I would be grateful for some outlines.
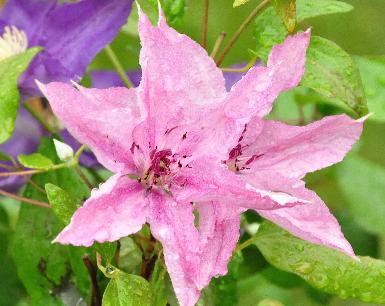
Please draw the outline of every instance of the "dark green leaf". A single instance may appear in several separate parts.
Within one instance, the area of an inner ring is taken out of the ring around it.
[[[13,131],[18,107],[19,98],[19,94],[17,86],[17,81],[20,75],[28,66],[33,57],[39,52],[40,48],[32,48],[23,53],[15,55],[0,61],[0,80],[1,78],[0,87],[0,143],[4,143],[11,135]]]
[[[131,275],[123,272],[117,269],[111,274],[111,279],[104,293],[103,297],[102,306],[152,306],[154,305],[152,301],[153,300],[152,291],[149,283],[143,278],[139,276],[135,275]]]
[[[355,154],[352,154],[339,165],[338,170],[338,182],[344,195],[348,201],[349,207],[349,211],[356,222],[364,228],[372,233],[385,235],[385,226],[384,222],[385,218],[385,169]]]
[[[365,302],[378,303],[385,303],[385,262],[368,257],[360,257],[356,260],[336,250],[307,242],[295,237],[272,223],[265,221],[259,229],[255,243],[268,261],[273,265],[285,271],[294,273],[306,280],[309,284],[322,291],[344,298],[350,297],[359,299]]]
[[[282,20],[288,32],[292,33],[295,29],[296,23],[296,0],[273,0],[272,3],[278,15]]]
[[[310,45],[307,52],[307,56],[305,73],[302,79],[301,84],[316,91],[317,92],[338,103],[344,103],[361,116],[367,113],[366,101],[360,76],[357,68],[352,58],[346,52],[333,42],[317,36],[312,36]]]
[[[107,260],[109,263],[114,256],[116,252],[117,247],[117,243],[115,242],[106,242],[104,243],[95,243],[93,246],[96,251],[101,255],[103,259]]]
[[[68,247],[57,244],[52,244],[52,241],[63,227],[62,223],[54,216],[52,210],[34,206],[22,204],[20,209],[20,213],[12,245],[12,254],[16,264],[19,276],[25,287],[34,305],[62,305],[60,297],[62,290],[65,290],[65,286],[71,279],[72,274],[76,279],[78,275],[72,273],[69,263],[68,254]],[[52,183],[69,192],[74,200],[79,202],[88,196],[88,189],[73,170],[69,169],[63,169],[35,175],[32,178],[35,183],[41,187],[48,183]],[[56,162],[58,161],[52,140],[43,138],[42,143],[38,151]],[[29,198],[43,201],[47,201],[46,195],[29,184],[24,191],[23,196]],[[80,257],[71,261],[77,260],[81,264],[82,258]],[[86,284],[81,287],[89,286],[90,285]],[[88,282],[88,279],[83,280]]]
[[[228,265],[228,273],[221,277],[213,279],[210,285],[212,291],[213,299],[213,305],[218,306],[230,306],[239,304],[239,296],[237,282],[239,266],[243,259],[242,255],[239,253],[234,255],[232,259]]]
[[[32,153],[34,154],[26,155],[22,154],[17,157],[19,161],[23,166],[27,168],[38,169],[49,169],[53,164],[52,160],[51,160],[45,156],[39,153]]]
[[[367,102],[369,110],[373,114],[370,119],[385,121],[385,57],[383,56],[368,58],[370,57],[360,57],[356,56],[355,60],[359,68],[363,83],[365,92],[367,98]]]
[[[69,193],[54,184],[49,183],[45,185],[45,191],[46,189],[48,199],[51,205],[52,209],[54,213],[65,225],[69,224],[71,218],[77,207],[76,203],[74,201]]]
[[[2,281],[0,287],[0,305],[5,306],[15,306],[18,299],[24,294],[25,294],[21,283],[18,278],[16,268],[14,263],[9,253],[9,248],[10,240],[12,232],[8,220],[8,216],[4,210],[0,205],[0,260],[1,264],[0,273],[0,278]]]
[[[169,277],[163,260],[158,258],[155,264],[152,274],[150,283],[153,290],[154,296],[153,306],[166,306],[168,298],[167,297],[168,293],[167,282],[169,282]]]

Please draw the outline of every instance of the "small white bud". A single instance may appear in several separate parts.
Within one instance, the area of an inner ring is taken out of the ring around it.
[[[72,148],[68,145],[55,139],[53,140],[54,142],[55,148],[58,156],[61,161],[68,161],[72,159],[74,155],[74,152]]]

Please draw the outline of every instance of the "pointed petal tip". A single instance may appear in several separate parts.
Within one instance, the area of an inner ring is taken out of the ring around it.
[[[34,79],[35,83],[41,92],[44,93],[44,91],[46,84],[45,84],[41,82],[37,79]]]
[[[355,122],[361,123],[365,122],[368,118],[374,115],[374,114],[375,113],[371,112],[366,115],[354,121],[357,121]]]
[[[167,24],[166,21],[165,15],[163,10],[162,7],[160,0],[157,1],[158,7],[158,27],[163,26],[161,25]]]

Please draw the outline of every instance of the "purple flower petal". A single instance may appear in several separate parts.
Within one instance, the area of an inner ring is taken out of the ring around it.
[[[28,46],[41,46],[45,49],[38,54],[32,62],[29,68],[22,76],[19,83],[24,93],[31,95],[41,95],[33,80],[38,79],[43,82],[78,80],[83,76],[86,67],[99,51],[114,38],[121,27],[126,21],[131,10],[132,0],[84,0],[74,3],[57,4],[57,1],[21,0],[9,0],[6,5],[0,17],[6,24],[14,25],[26,32],[29,42]]]

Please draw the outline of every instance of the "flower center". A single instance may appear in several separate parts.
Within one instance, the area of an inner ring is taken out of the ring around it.
[[[5,26],[3,35],[0,38],[0,61],[12,56],[18,54],[22,53],[26,51],[28,46],[28,40],[26,35],[24,31],[20,30],[14,26]]]
[[[177,153],[173,154],[171,149],[164,149],[159,151],[155,149],[156,150],[152,150],[149,156],[149,162],[147,168],[143,171],[141,175],[137,176],[132,176],[140,182],[145,189],[149,191],[155,187],[166,192],[167,193],[171,193],[170,189],[172,184],[180,186],[180,182],[177,178],[180,171],[184,167],[190,167],[187,162],[188,156],[181,156]]]

